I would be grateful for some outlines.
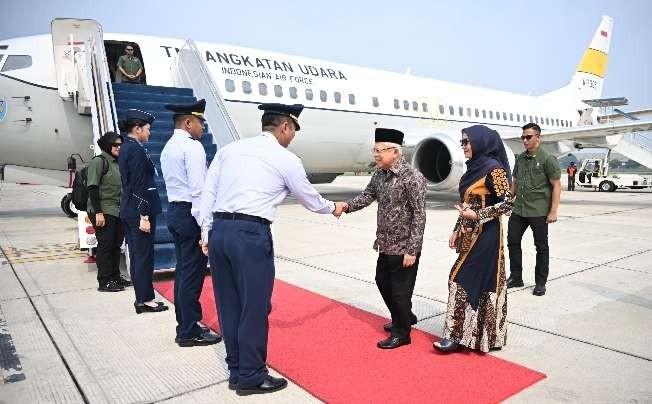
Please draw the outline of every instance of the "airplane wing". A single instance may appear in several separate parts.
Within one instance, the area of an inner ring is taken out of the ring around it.
[[[652,120],[638,120],[619,123],[613,123],[598,125],[592,125],[580,126],[566,129],[556,130],[542,130],[541,143],[550,143],[567,140],[575,140],[602,137],[614,135],[623,135],[638,132],[652,131]],[[521,135],[511,135],[513,136],[503,138],[509,139],[511,137],[516,138]]]

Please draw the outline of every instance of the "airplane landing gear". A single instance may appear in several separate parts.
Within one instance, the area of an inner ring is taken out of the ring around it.
[[[66,193],[68,194],[64,195],[61,201],[61,208],[64,213],[69,217],[72,218],[76,218],[77,216],[77,210],[74,206],[72,202],[72,193]]]

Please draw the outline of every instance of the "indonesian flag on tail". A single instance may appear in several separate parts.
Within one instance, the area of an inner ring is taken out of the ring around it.
[[[607,38],[608,36],[608,35],[607,31],[603,30],[602,29],[600,33],[603,37]]]

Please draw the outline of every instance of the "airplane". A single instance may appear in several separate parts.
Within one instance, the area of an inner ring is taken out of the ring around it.
[[[624,134],[652,130],[652,121],[640,119],[594,126],[600,116],[588,100],[601,100],[614,19],[604,15],[569,84],[540,96],[525,95],[397,73],[217,43],[196,42],[196,49],[225,103],[239,134],[247,138],[260,133],[258,104],[266,102],[303,103],[302,130],[289,148],[301,159],[313,182],[330,182],[340,173],[371,171],[374,164],[371,154],[374,129],[378,127],[397,128],[405,133],[404,155],[428,180],[429,189],[448,191],[456,189],[465,168],[463,154],[458,142],[463,128],[477,124],[486,125],[498,131],[507,147],[510,163],[523,148],[520,141],[521,125],[535,121],[543,130],[542,143],[547,150],[558,156],[571,152],[577,147],[611,147],[621,142]],[[106,64],[114,81],[117,58],[128,44],[132,45],[143,64],[146,85],[175,86],[173,68],[177,55],[188,43],[183,39],[102,32],[101,25],[92,19],[54,19],[50,34],[0,40],[0,166],[13,165],[39,172],[64,184],[68,177],[67,162],[71,156],[92,157],[95,125],[87,110],[78,106],[84,71],[76,71],[73,59],[81,56],[89,30],[100,32]],[[105,63],[95,60],[88,63]]]

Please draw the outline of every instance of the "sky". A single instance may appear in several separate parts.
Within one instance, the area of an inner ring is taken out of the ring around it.
[[[414,0],[410,2],[377,0],[343,1],[225,1],[73,0],[3,0],[0,16],[0,39],[50,32],[50,20],[56,17],[92,18],[101,23],[105,31],[164,36],[242,46],[397,72],[405,72],[408,67],[415,75],[527,94],[538,95],[568,84],[604,13],[615,19],[603,97],[628,97],[630,104],[625,110],[652,108],[652,1],[644,0],[605,1],[601,0],[564,0],[428,1]]]

